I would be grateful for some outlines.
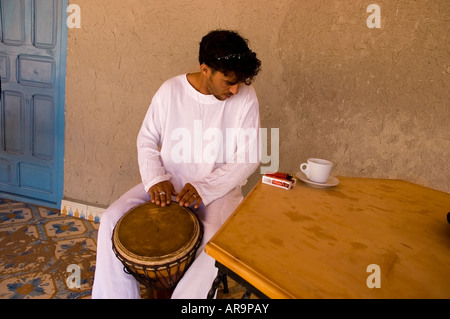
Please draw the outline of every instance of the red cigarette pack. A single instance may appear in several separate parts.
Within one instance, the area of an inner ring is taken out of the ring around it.
[[[296,185],[296,179],[291,176],[292,175],[281,173],[267,173],[269,174],[264,174],[262,178],[262,183],[270,185],[288,190],[292,188]]]

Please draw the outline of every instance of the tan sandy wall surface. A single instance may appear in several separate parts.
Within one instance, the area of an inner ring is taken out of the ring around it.
[[[299,165],[309,157],[324,157],[336,163],[332,175],[402,179],[450,193],[450,92],[449,87],[450,65],[449,22],[450,2],[446,0],[430,1],[329,1],[307,0],[213,1],[71,0],[81,8],[81,28],[69,30],[66,91],[66,119],[64,189],[64,197],[100,205],[108,205],[140,180],[137,163],[136,136],[153,95],[164,80],[181,73],[197,71],[198,42],[211,29],[223,28],[237,30],[250,41],[250,45],[262,61],[262,70],[254,85],[259,97],[262,128],[279,128],[279,171],[296,173]],[[369,28],[366,21],[370,14],[365,11],[370,3],[377,3],[381,10],[381,28]],[[247,189],[261,177],[259,169],[251,178]]]

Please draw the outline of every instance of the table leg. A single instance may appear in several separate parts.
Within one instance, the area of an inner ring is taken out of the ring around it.
[[[213,282],[212,286],[209,292],[208,291],[207,299],[213,299],[217,289],[222,281],[223,285],[224,289],[223,288],[224,293],[228,293],[229,292],[228,287],[227,275],[221,272],[220,268],[216,277]]]
[[[242,297],[242,299],[249,299],[252,293],[256,295],[258,298],[265,299],[269,299],[269,298],[247,282],[239,276],[220,263],[216,261],[216,266],[218,269],[218,273],[207,296],[208,299],[213,299],[217,289],[222,281],[224,288],[224,293],[228,293],[228,283],[227,278],[228,276],[234,280],[240,285],[246,289],[246,291]]]

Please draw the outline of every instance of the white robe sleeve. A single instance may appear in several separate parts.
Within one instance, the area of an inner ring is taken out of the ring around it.
[[[233,153],[226,163],[218,167],[205,177],[197,181],[191,182],[201,197],[206,206],[216,199],[222,197],[230,191],[238,186],[242,186],[247,182],[247,178],[257,169],[260,163],[259,140],[259,130],[260,126],[259,109],[259,104],[256,95],[252,95],[249,104],[243,106],[245,109],[242,116],[239,120],[239,125],[235,129],[237,134],[235,140],[236,145]]]
[[[141,178],[146,192],[154,185],[162,181],[170,180],[171,175],[166,173],[161,161],[160,157],[161,133],[163,129],[164,121],[161,119],[165,116],[161,112],[160,102],[158,93],[155,95],[145,117],[137,138],[138,161]]]

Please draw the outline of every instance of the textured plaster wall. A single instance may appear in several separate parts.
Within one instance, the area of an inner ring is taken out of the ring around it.
[[[163,81],[177,74],[197,71],[198,42],[210,29],[223,28],[235,29],[250,40],[250,45],[262,61],[263,68],[254,85],[260,98],[262,128],[280,128],[280,171],[296,173],[299,164],[309,157],[324,157],[335,162],[334,175],[403,179],[450,193],[450,92],[449,87],[450,65],[449,24],[450,2],[446,0],[430,1],[332,1],[306,0],[213,1],[75,0],[81,9],[81,29],[69,29],[66,100],[65,174],[64,197],[101,205],[108,205],[139,181],[135,141],[141,123],[153,95]],[[373,2],[381,7],[381,29],[368,29],[366,8]],[[259,171],[250,180],[249,187],[260,178]]]

